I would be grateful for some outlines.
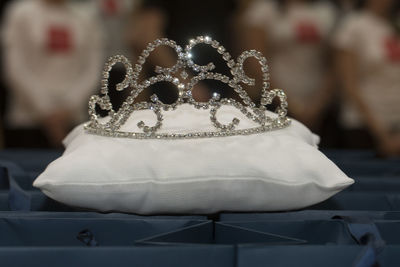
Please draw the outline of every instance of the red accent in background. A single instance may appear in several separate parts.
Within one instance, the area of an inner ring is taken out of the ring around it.
[[[47,46],[48,51],[58,53],[63,53],[71,51],[73,47],[72,42],[72,38],[70,29],[67,28],[69,27],[63,26],[50,26],[47,35],[48,35]]]
[[[318,28],[315,24],[315,23],[308,21],[300,21],[296,23],[295,28],[296,39],[301,42],[304,43],[317,43],[321,41],[321,35]]]
[[[390,62],[399,62],[400,64],[400,38],[396,36],[391,36],[386,39],[384,44],[385,46],[386,55]]]
[[[102,3],[102,7],[104,11],[105,14],[109,16],[112,16],[117,14],[119,10],[119,4],[118,0],[103,0]]]

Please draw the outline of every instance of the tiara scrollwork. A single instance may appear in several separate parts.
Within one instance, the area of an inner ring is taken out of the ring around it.
[[[255,50],[244,51],[235,61],[221,44],[207,36],[200,36],[189,41],[188,45],[183,49],[173,41],[165,38],[156,40],[148,45],[138,58],[137,63],[133,66],[127,58],[121,55],[111,57],[105,65],[102,75],[100,94],[92,96],[89,101],[89,113],[90,121],[85,125],[85,129],[88,133],[112,137],[122,137],[142,139],[152,138],[157,139],[170,139],[220,137],[238,135],[246,135],[265,132],[286,127],[292,122],[286,117],[288,104],[285,93],[280,89],[269,90],[269,71],[266,58],[259,52]],[[181,132],[162,132],[163,112],[175,112],[180,104],[191,104],[195,109],[209,110],[211,123],[214,127],[214,131]],[[155,66],[156,75],[139,82],[139,77],[146,60],[155,49],[160,46],[168,46],[174,49],[177,54],[177,63],[171,67],[165,67]],[[204,80],[216,80],[226,84],[237,93],[241,101],[230,98],[222,98],[216,92],[208,102],[198,102],[193,98],[192,93],[194,86]],[[191,49],[199,44],[206,44],[217,50],[230,69],[232,78],[220,73],[213,72],[215,65],[211,62],[205,65],[198,65],[193,61]],[[261,95],[261,103],[258,107],[251,99],[240,83],[254,86],[255,80],[247,76],[243,68],[244,62],[251,57],[257,59],[260,64],[263,77],[263,83]],[[109,86],[108,81],[111,69],[116,63],[122,63],[127,71],[124,80],[116,85],[116,91],[131,89],[130,93],[121,106],[118,111],[114,110],[109,95]],[[171,104],[165,104],[158,99],[157,95],[152,95],[149,102],[134,102],[141,92],[152,85],[159,82],[169,82],[176,86],[178,93],[177,100]],[[145,121],[140,121],[137,125],[143,132],[122,131],[121,127],[126,122],[133,112],[139,110],[152,110],[156,116],[156,123],[152,126],[146,125]],[[240,120],[235,117],[230,123],[224,124],[217,119],[217,111],[224,106],[232,106],[241,112],[247,119],[256,123],[257,127],[245,128],[239,128]],[[279,98],[279,105],[275,111],[277,116],[267,116],[267,105],[271,104],[275,98]],[[109,113],[106,122],[99,120],[99,115],[96,110],[96,105]],[[189,78],[187,71],[194,72],[193,77]]]

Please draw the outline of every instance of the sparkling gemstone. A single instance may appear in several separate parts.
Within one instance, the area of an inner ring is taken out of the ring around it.
[[[220,95],[218,93],[214,92],[212,98],[216,100],[219,100],[220,99]]]
[[[180,75],[183,79],[187,79],[188,75],[188,73],[187,72],[183,70],[180,74]]]

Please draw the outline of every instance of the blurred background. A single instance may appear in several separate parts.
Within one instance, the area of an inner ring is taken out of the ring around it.
[[[2,0],[0,4],[1,31],[0,124],[0,148],[22,147],[27,148],[60,148],[62,140],[73,127],[87,119],[87,104],[89,96],[99,92],[102,67],[107,57],[118,54],[126,55],[133,62],[150,41],[162,37],[168,37],[183,46],[194,36],[207,35],[220,42],[236,58],[243,50],[258,49],[268,58],[271,75],[271,88],[283,88],[288,96],[290,116],[302,122],[321,137],[321,148],[374,149],[379,156],[400,156],[400,0],[204,0],[200,1],[176,0]],[[142,79],[153,75],[154,66],[172,66],[177,59],[172,49],[158,47],[145,66]],[[216,82],[207,81],[195,87],[193,94],[198,101],[207,101],[214,91],[225,97],[239,98],[232,89]],[[204,44],[194,48],[194,61],[200,65],[213,61],[218,72],[229,75],[229,71],[218,53]],[[260,65],[250,58],[246,63],[247,74],[258,79],[255,86],[245,88],[253,100],[258,103],[262,85]],[[155,92],[165,103],[174,102],[177,96],[176,88],[168,88],[168,84],[161,83],[139,96],[142,101]],[[110,75],[110,91],[123,79],[126,70],[117,64]],[[114,106],[118,107],[126,96],[127,90],[110,95]]]

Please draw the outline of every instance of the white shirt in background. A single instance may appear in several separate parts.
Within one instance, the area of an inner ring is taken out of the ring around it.
[[[270,54],[265,56],[270,59],[271,75],[274,82],[274,86],[285,90],[292,99],[305,106],[310,105],[313,100],[309,98],[317,91],[321,89],[327,68],[326,60],[327,44],[329,38],[335,24],[336,13],[334,7],[327,3],[302,3],[290,5],[283,11],[275,1],[256,1],[250,8],[246,16],[246,22],[250,25],[264,27],[270,47],[268,47]]]
[[[83,16],[68,6],[62,6],[48,5],[39,0],[16,1],[9,7],[4,26],[4,50],[5,62],[4,67],[11,93],[7,123],[12,127],[36,127],[41,119],[55,110],[62,108],[72,110],[75,114],[76,121],[80,121],[87,116],[87,105],[89,96],[94,93],[99,82],[103,60],[103,49],[101,42],[100,30],[97,22],[89,15]]]
[[[142,0],[74,0],[73,5],[78,12],[86,14],[90,14],[97,17],[99,21],[102,34],[105,52],[105,59],[112,56],[121,54],[131,59],[132,50],[128,42],[130,32],[129,28],[136,12],[140,6]]]
[[[350,51],[356,55],[358,71],[357,78],[362,98],[378,119],[384,123],[390,128],[395,128],[400,132],[400,37],[395,35],[394,30],[388,22],[373,14],[367,11],[350,14],[338,30],[334,40],[334,43],[337,48]],[[344,125],[349,128],[357,128],[365,126],[357,109],[348,101],[344,100],[345,102],[342,113],[342,121]]]
[[[128,47],[128,30],[129,24],[134,15],[135,10],[139,7],[140,1],[138,0],[96,0],[98,7],[99,13],[104,31],[105,42],[106,46],[106,53],[107,57],[115,55],[120,54],[124,55],[129,58],[132,58],[132,48]]]

